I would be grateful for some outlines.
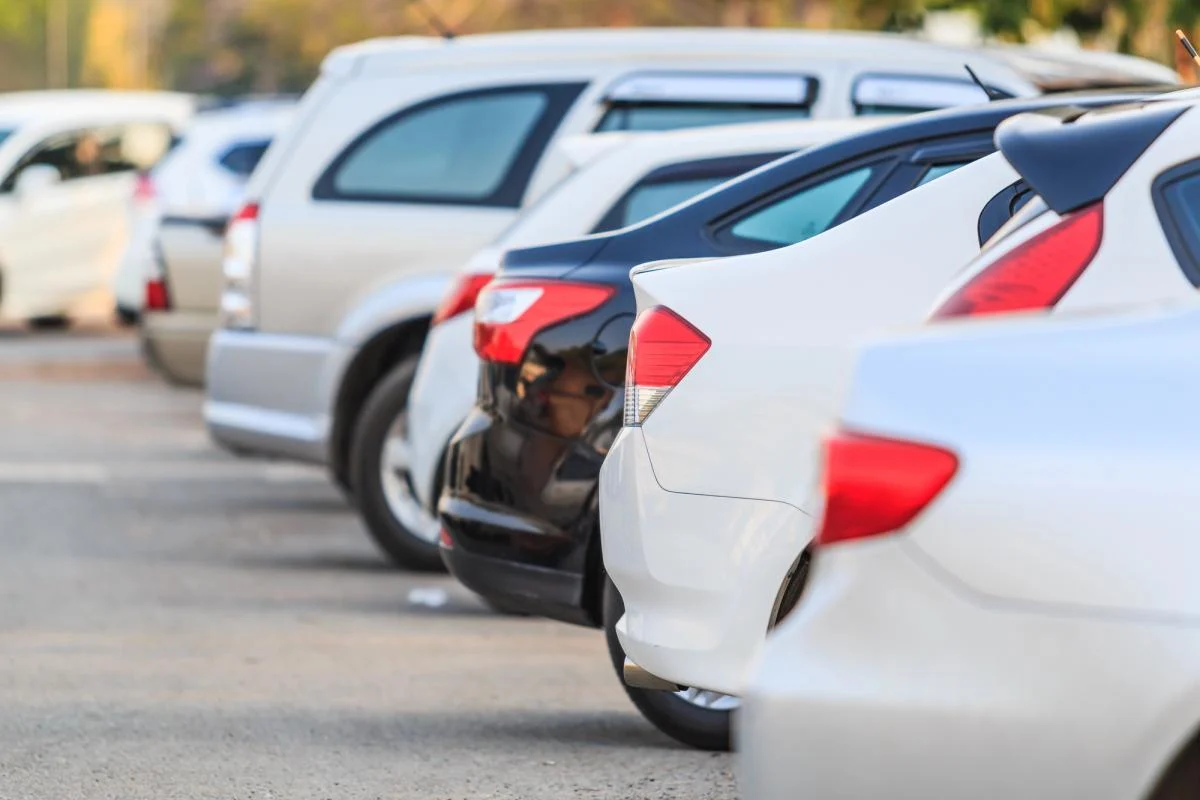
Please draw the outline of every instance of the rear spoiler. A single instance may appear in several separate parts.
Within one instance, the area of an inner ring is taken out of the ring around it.
[[[1013,168],[1056,213],[1063,214],[1099,201],[1163,132],[1191,106],[1151,103],[1137,107],[1086,114],[1026,113],[1010,118],[997,127],[996,146]]]

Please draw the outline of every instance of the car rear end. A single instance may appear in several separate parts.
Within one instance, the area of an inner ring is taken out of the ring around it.
[[[1200,319],[1195,312],[1146,312],[1114,317],[1015,318],[942,326],[866,347],[838,425],[827,433],[820,458],[819,518],[805,588],[794,612],[772,634],[745,697],[740,727],[740,785],[747,800],[780,800],[802,796],[847,798],[1147,798],[1196,729],[1200,657],[1200,606],[1190,566],[1198,551],[1190,531],[1191,493],[1178,468],[1200,442],[1191,423],[1190,371]]]

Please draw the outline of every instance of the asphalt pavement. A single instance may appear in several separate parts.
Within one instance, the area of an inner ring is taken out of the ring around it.
[[[541,620],[496,616],[444,576],[400,574],[388,568],[322,471],[292,464],[238,460],[213,448],[203,431],[200,394],[167,386],[144,371],[131,335],[107,330],[33,334],[0,330],[0,800],[88,798],[455,798],[735,798],[729,756],[686,751],[655,731],[629,705],[609,665],[600,633]]]

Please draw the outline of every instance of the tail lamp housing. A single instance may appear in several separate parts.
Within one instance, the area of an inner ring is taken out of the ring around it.
[[[493,279],[494,273],[464,273],[456,276],[435,312],[430,325],[437,325],[474,309],[479,294],[483,289]]]
[[[222,262],[223,286],[220,303],[220,316],[223,327],[231,329],[252,329],[257,325],[253,294],[259,254],[259,204],[250,201],[241,207],[230,220],[225,237],[224,257]]]
[[[615,288],[603,284],[552,280],[496,279],[482,289],[477,299],[474,332],[474,346],[478,355],[487,362],[516,365],[521,363],[534,337],[541,331],[594,311],[615,294]]]
[[[627,358],[624,415],[624,424],[631,427],[640,426],[650,414],[679,383],[711,347],[711,340],[671,309],[661,306],[643,310],[638,316],[631,330]]]
[[[874,537],[894,532],[906,526],[932,502],[950,482],[958,471],[959,458],[949,450],[930,444],[840,430],[825,438],[823,449],[822,488],[824,503],[821,522],[814,542],[819,546]]]

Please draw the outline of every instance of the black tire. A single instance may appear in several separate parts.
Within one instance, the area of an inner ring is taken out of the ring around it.
[[[603,604],[604,631],[612,664],[629,698],[647,720],[665,734],[682,743],[697,749],[711,751],[729,751],[731,744],[731,711],[706,709],[690,703],[674,693],[630,687],[624,683],[623,672],[625,655],[615,631],[615,625],[624,613],[624,606],[619,592],[609,579],[605,577]]]
[[[70,318],[64,314],[48,315],[31,318],[27,321],[28,327],[34,330],[44,331],[61,330],[67,329],[71,324]]]
[[[430,543],[419,538],[399,523],[392,514],[384,494],[380,466],[387,435],[399,415],[405,412],[418,358],[414,355],[401,362],[372,390],[355,424],[350,449],[350,482],[360,515],[374,541],[396,566],[409,570],[427,572],[445,572],[437,542]]]
[[[117,306],[115,312],[115,316],[117,324],[123,327],[132,327],[137,325],[140,320],[140,313],[136,310],[121,306]]]

